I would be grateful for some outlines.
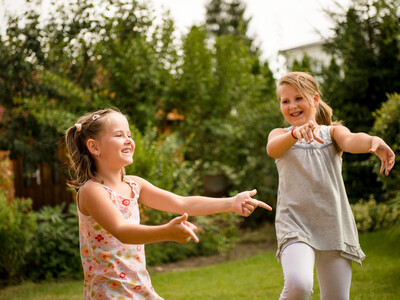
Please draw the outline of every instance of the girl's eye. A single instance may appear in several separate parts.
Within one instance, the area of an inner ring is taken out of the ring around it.
[[[302,100],[302,97],[297,97],[296,100]]]

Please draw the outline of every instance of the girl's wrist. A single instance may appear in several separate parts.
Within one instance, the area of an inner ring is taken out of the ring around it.
[[[173,241],[173,236],[171,233],[170,223],[166,223],[166,224],[157,225],[159,226],[159,234],[160,240],[161,242],[166,241]]]
[[[296,127],[294,125],[292,129],[290,132],[292,137],[297,140],[297,137],[293,134],[295,133],[293,133]]]

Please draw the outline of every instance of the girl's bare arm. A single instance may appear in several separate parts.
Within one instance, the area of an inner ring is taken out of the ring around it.
[[[385,170],[385,175],[388,175],[390,171],[393,167],[395,162],[395,155],[391,148],[379,137],[375,136],[371,136],[365,133],[353,133],[347,128],[343,126],[332,126],[331,130],[331,134],[332,138],[341,150],[345,152],[354,153],[374,153],[380,158],[381,162],[381,166],[380,173],[383,173]]]
[[[263,202],[252,198],[250,198],[256,194],[255,190],[240,193],[234,197],[222,198],[215,198],[199,196],[189,196],[185,197],[177,195],[171,192],[158,188],[147,181],[139,177],[134,177],[134,180],[139,184],[141,189],[140,194],[139,201],[148,206],[156,209],[180,214],[187,213],[192,216],[206,215],[211,214],[229,212],[235,212],[243,216],[247,216],[251,214],[258,205],[266,209],[271,210],[270,206]]]

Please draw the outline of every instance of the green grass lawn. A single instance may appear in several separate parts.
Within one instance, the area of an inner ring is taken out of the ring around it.
[[[155,290],[166,299],[220,299],[278,299],[283,285],[283,278],[281,267],[274,257],[274,249],[250,258],[182,271],[167,273],[152,274],[152,280]],[[400,258],[399,239],[391,235],[386,231],[371,233],[360,235],[360,242],[367,257],[362,266],[353,263],[353,276],[351,294],[351,299],[366,300],[400,299]],[[0,299],[48,300],[59,299],[71,300],[83,298],[81,280],[64,282],[41,284],[26,283],[18,286],[9,287],[0,291]],[[311,299],[319,299],[319,289],[316,281]]]

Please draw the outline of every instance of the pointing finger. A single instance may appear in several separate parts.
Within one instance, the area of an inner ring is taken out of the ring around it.
[[[250,199],[252,200],[246,200],[246,203],[248,203],[254,206],[255,207],[259,206],[260,207],[261,207],[270,211],[272,211],[272,207],[271,207],[267,204],[265,202],[254,199]]]
[[[186,231],[197,244],[199,242],[199,238],[197,236],[194,232],[195,231],[191,230],[188,226],[184,226],[188,229]]]
[[[197,225],[196,227],[193,223],[186,221],[182,223],[191,229],[191,230],[196,231],[197,231]]]

